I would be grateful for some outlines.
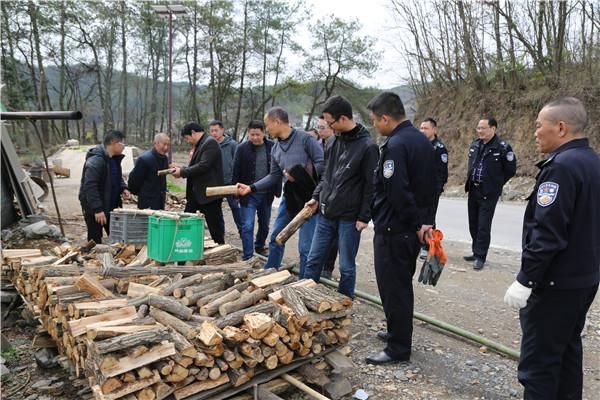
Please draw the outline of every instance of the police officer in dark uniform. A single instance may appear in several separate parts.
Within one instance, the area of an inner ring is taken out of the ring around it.
[[[437,136],[437,122],[432,118],[427,118],[420,124],[420,130],[427,138],[433,146],[435,153],[434,161],[435,167],[436,193],[436,198],[433,212],[435,217],[438,206],[440,197],[443,192],[446,183],[448,179],[448,152],[445,146]]]
[[[463,257],[467,261],[472,261],[474,269],[481,270],[484,266],[490,244],[492,220],[497,202],[502,192],[503,185],[516,173],[516,157],[510,145],[496,135],[497,121],[493,118],[486,118],[479,121],[477,131],[479,138],[472,143],[469,149],[468,172],[465,189],[468,194],[469,231],[472,238],[472,255]]]
[[[383,92],[370,101],[367,107],[370,111],[374,126],[380,134],[386,138],[380,149],[380,156],[375,175],[375,193],[372,205],[372,216],[374,223],[374,260],[377,282],[387,321],[387,332],[378,332],[378,337],[386,341],[387,345],[383,351],[369,355],[365,361],[374,364],[384,364],[409,360],[411,354],[412,336],[412,324],[414,300],[412,282],[419,249],[432,227],[434,218],[432,211],[435,200],[434,159],[434,151],[429,141],[406,118],[402,102],[398,95],[391,92]]]
[[[582,133],[587,123],[587,114],[582,103],[576,98],[562,98],[544,105],[536,121],[536,142],[540,151],[550,156],[538,164],[540,170],[525,212],[523,228],[523,247],[521,269],[515,281],[508,289],[504,299],[507,304],[520,309],[520,318],[523,335],[518,373],[518,379],[524,387],[524,399],[581,399],[583,382],[581,333],[586,319],[586,314],[595,297],[600,279],[600,158]]]

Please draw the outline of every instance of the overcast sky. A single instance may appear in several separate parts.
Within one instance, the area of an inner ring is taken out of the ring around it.
[[[351,77],[361,85],[383,88],[391,88],[406,83],[407,74],[404,66],[404,62],[397,51],[392,47],[392,43],[398,42],[398,30],[393,29],[395,17],[389,4],[390,0],[308,0],[307,3],[312,5],[315,22],[320,16],[334,15],[344,19],[357,18],[362,25],[362,34],[372,36],[375,40],[376,50],[384,51],[379,63],[379,70],[369,78]]]

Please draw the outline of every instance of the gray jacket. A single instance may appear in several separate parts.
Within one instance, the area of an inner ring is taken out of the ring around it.
[[[222,154],[223,172],[224,180],[225,184],[231,184],[232,180],[233,166],[235,153],[238,145],[236,141],[229,135],[225,135],[224,140],[220,143],[220,147]]]

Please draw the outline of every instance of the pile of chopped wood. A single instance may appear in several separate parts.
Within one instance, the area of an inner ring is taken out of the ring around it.
[[[112,400],[121,398],[160,399],[173,395],[175,399],[210,398],[215,390],[240,387],[261,374],[329,351],[348,342],[349,313],[353,300],[310,280],[298,280],[287,271],[261,270],[258,260],[217,264],[219,259],[232,260],[232,248],[207,244],[210,262],[205,265],[182,266],[170,265],[149,265],[143,250],[138,252],[130,246],[121,246],[117,253],[113,245],[74,249],[64,246],[55,249],[56,256],[42,256],[39,251],[11,250],[3,251],[3,258],[11,268],[13,282],[30,308],[56,343],[60,352],[70,360],[78,377],[83,371],[89,379],[96,399]]]

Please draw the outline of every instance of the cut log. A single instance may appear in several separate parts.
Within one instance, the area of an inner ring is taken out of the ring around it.
[[[192,339],[196,337],[198,333],[197,329],[189,325],[183,321],[172,315],[166,312],[156,308],[150,307],[149,315],[153,318],[158,322],[164,325],[172,328],[181,334],[187,339]]]
[[[203,352],[198,352],[194,360],[194,364],[197,366],[202,367],[212,368],[214,365],[214,359],[213,357],[208,355]]]
[[[145,366],[144,367],[138,368],[136,372],[137,372],[138,377],[141,379],[145,379],[153,376],[153,372],[149,367]]]
[[[284,287],[316,287],[317,283],[311,279],[303,279],[296,282],[290,283]],[[283,299],[281,289],[268,294],[269,300],[278,303],[282,303]]]
[[[224,294],[218,298],[211,302],[201,307],[199,311],[201,315],[206,316],[211,316],[215,314],[219,311],[219,307],[224,304],[238,300],[241,296],[241,292],[234,290]]]
[[[251,282],[253,285],[259,288],[262,288],[282,282],[288,279],[291,275],[288,270],[281,270],[273,273],[256,278],[252,279]]]
[[[153,390],[156,394],[156,400],[162,400],[166,398],[172,394],[174,390],[174,388],[167,384],[163,382],[158,382],[152,386]]]
[[[241,282],[234,285],[225,290],[204,296],[200,298],[196,301],[196,306],[201,307],[225,295],[230,292],[235,290],[241,293],[248,289],[251,283],[247,282]]]
[[[215,321],[216,326],[221,329],[227,326],[236,326],[243,322],[243,316],[248,313],[257,312],[268,314],[273,314],[277,306],[274,303],[268,302],[260,304],[254,306],[239,310],[216,320]]]
[[[255,339],[261,339],[265,337],[270,331],[273,325],[273,319],[269,316],[265,314],[261,313],[249,313],[244,316],[244,322],[246,326],[251,337]]]
[[[115,310],[102,314],[94,316],[82,318],[77,320],[69,321],[68,326],[73,336],[76,337],[86,333],[86,328],[90,328],[90,324],[96,324],[100,322],[109,323],[114,323],[115,320],[127,320],[132,321],[137,315],[134,306],[128,306],[123,308]]]
[[[141,344],[143,345],[157,343],[170,338],[170,333],[166,327],[160,327],[122,335],[116,337],[94,342],[92,349],[98,354],[105,354],[121,350]]]
[[[189,286],[200,283],[204,279],[205,273],[198,273],[188,277],[175,282],[170,285],[166,287],[161,289],[161,294],[167,296],[171,295],[176,288],[179,288]]]
[[[318,313],[321,313],[331,309],[331,303],[328,301],[323,299],[315,289],[309,288],[304,288],[300,287],[295,289],[305,304],[307,308]]]
[[[215,281],[196,286],[192,286],[185,288],[185,292],[184,297],[180,299],[181,303],[187,306],[190,306],[196,304],[197,300],[205,296],[216,293],[221,292],[225,287],[227,283],[223,280],[219,281]]]
[[[127,297],[142,297],[151,294],[158,294],[161,289],[145,285],[140,284],[133,282],[129,282],[127,293]]]
[[[110,338],[118,336],[125,334],[133,333],[161,327],[163,325],[154,324],[150,325],[135,325],[113,326],[108,326],[93,328],[86,328],[86,334],[87,338],[91,340],[101,340]]]
[[[209,322],[207,321],[202,324],[200,331],[197,337],[204,345],[209,346],[214,346],[219,344],[223,342],[223,337],[213,322]]]
[[[223,304],[219,307],[219,314],[223,317],[229,314],[242,309],[252,306],[260,300],[266,298],[266,293],[263,289],[258,289],[254,291],[249,293],[247,292],[243,293],[240,298],[231,302]]]
[[[175,354],[176,352],[173,343],[164,343],[154,347],[140,356],[134,357],[127,356],[119,359],[117,364],[110,367],[100,367],[100,371],[104,377],[112,377],[135,369],[144,366],[161,359]]]
[[[195,358],[196,354],[198,353],[195,347],[181,334],[174,329],[172,327],[170,330],[170,340],[174,343],[177,350],[183,356]]]
[[[144,245],[133,260],[128,264],[127,263],[126,267],[141,266],[145,265],[148,263],[149,259],[146,245]]]
[[[233,345],[244,341],[249,338],[249,333],[245,330],[232,326],[226,326],[223,330],[224,338],[227,342]]]
[[[234,387],[237,387],[245,383],[250,381],[254,375],[254,370],[251,368],[247,369],[241,368],[236,369],[230,369],[228,372],[229,379]]]
[[[221,371],[220,368],[217,367],[213,367],[213,368],[209,370],[209,379],[213,380],[217,380],[221,375]]]
[[[265,359],[264,364],[264,365],[268,370],[272,370],[276,368],[278,365],[279,360],[278,359],[277,355],[274,354]]]
[[[146,387],[140,391],[135,394],[135,396],[136,400],[155,400],[156,398],[156,394],[152,388],[150,387]]]
[[[108,379],[101,385],[101,389],[103,393],[107,394],[115,391],[123,386],[123,381],[117,377],[113,377]]]
[[[276,332],[275,333],[271,327],[271,330],[266,336],[262,338],[262,342],[271,347],[274,347],[278,341],[280,337]]]
[[[160,376],[157,371],[154,371],[153,377],[128,384],[113,392],[108,394],[102,394],[100,386],[96,385],[91,388],[96,398],[104,400],[115,400],[150,386],[160,381]]]
[[[104,287],[97,278],[88,273],[84,273],[75,283],[75,286],[82,290],[87,292],[94,297],[113,298],[116,296]]]
[[[237,195],[238,191],[237,189],[237,185],[228,185],[224,186],[206,187],[206,195],[207,197],[216,196],[220,196]]]
[[[162,376],[166,376],[172,373],[173,367],[175,363],[173,361],[161,360],[155,364],[155,367],[159,372]]]
[[[148,297],[148,305],[162,310],[179,318],[183,320],[189,320],[193,312],[192,310],[174,299],[175,298],[153,294],[149,294]]]
[[[230,381],[227,374],[223,374],[216,380],[211,380],[199,381],[191,384],[180,389],[175,390],[174,395],[175,399],[178,400],[185,399],[185,398],[197,393],[220,386]]]
[[[189,374],[189,373],[188,369],[176,363],[173,367],[171,374],[170,374],[166,377],[166,381],[173,383],[181,382],[187,378]]]
[[[277,243],[281,245],[285,244],[288,239],[300,228],[305,221],[312,217],[313,213],[310,207],[305,206],[290,222],[287,226],[282,229],[275,239]]]
[[[284,301],[286,305],[291,309],[300,325],[298,326],[303,326],[307,321],[309,316],[309,312],[302,299],[296,290],[296,288],[290,287],[285,287],[281,290]]]

